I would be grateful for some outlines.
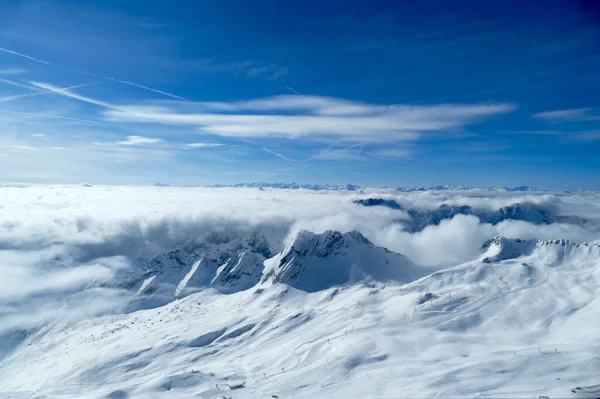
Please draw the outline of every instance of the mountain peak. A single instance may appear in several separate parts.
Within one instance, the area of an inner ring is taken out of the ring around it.
[[[316,234],[302,229],[296,236],[294,240],[286,247],[282,253],[284,258],[291,256],[307,256],[326,257],[330,255],[339,254],[356,247],[358,245],[374,246],[371,242],[359,232],[355,230],[345,233],[341,233],[337,231],[328,230],[320,234]]]
[[[319,235],[302,229],[281,253],[265,262],[265,273],[263,281],[271,280],[276,283],[284,283],[305,291],[311,292],[323,290],[334,286],[362,280],[407,282],[423,275],[425,270],[421,270],[407,257],[376,246],[358,231],[352,231],[344,233],[329,230]]]

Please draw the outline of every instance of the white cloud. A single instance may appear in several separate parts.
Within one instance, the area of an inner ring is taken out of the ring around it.
[[[196,127],[204,133],[230,137],[258,138],[262,137],[307,138],[321,136],[333,136],[361,142],[378,142],[415,140],[424,132],[456,130],[488,117],[513,111],[515,107],[510,104],[447,104],[422,106],[369,104],[328,97],[285,95],[240,102],[225,103],[219,102],[173,103],[168,106],[157,106],[139,105],[117,106],[107,102],[76,94],[68,90],[44,83],[30,82],[32,86],[60,95],[105,108],[104,117],[111,122],[155,123]],[[255,113],[238,113],[243,111],[258,111]],[[290,115],[290,110],[299,113]]]
[[[47,83],[29,82],[32,86],[60,95],[104,108],[102,115],[109,122],[162,124],[193,127],[204,133],[226,137],[255,138],[275,137],[292,139],[334,137],[356,142],[414,141],[427,132],[443,132],[450,134],[491,116],[512,112],[516,106],[507,103],[487,104],[393,105],[383,105],[352,101],[336,98],[315,96],[287,95],[226,103],[222,102],[164,102],[159,106],[143,104],[118,105],[73,93],[67,88],[60,88]]]
[[[289,95],[241,102],[223,103],[206,102],[182,106],[175,104],[169,106],[126,106],[117,108],[110,105],[104,113],[106,120],[114,122],[145,123],[156,123],[196,127],[204,133],[228,137],[258,138],[263,137],[301,138],[316,138],[326,136],[332,136],[357,142],[384,142],[400,140],[404,141],[417,139],[426,132],[447,131],[456,130],[490,116],[511,112],[515,106],[508,104],[495,104],[412,106],[402,105],[382,106],[325,97]],[[243,111],[258,111],[254,113],[236,113]],[[300,112],[290,116],[291,111]]]
[[[566,121],[585,121],[598,120],[600,119],[600,115],[596,115],[590,114],[591,108],[578,108],[576,109],[570,109],[549,111],[538,113],[531,116],[534,118],[543,119],[549,121],[555,122]]]
[[[118,141],[117,144],[124,145],[133,146],[142,145],[155,144],[160,143],[164,140],[157,138],[149,138],[141,136],[129,136],[128,135],[127,140],[122,141]]]

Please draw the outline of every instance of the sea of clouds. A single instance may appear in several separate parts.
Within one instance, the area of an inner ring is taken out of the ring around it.
[[[567,239],[578,242],[600,240],[600,193],[523,193],[472,191],[419,192],[397,193],[391,190],[367,190],[360,192],[233,188],[12,185],[0,185],[0,342],[0,353],[9,353],[12,341],[17,339],[21,331],[38,330],[49,323],[71,321],[105,313],[126,311],[131,292],[111,288],[109,283],[121,269],[141,266],[150,258],[173,249],[201,243],[206,235],[216,231],[230,235],[259,230],[268,240],[273,252],[277,252],[301,228],[318,233],[328,230],[358,230],[376,244],[407,255],[418,265],[439,268],[451,267],[482,255],[481,246],[486,240],[498,235],[515,238],[536,239]],[[411,217],[405,212],[381,206],[365,207],[352,201],[369,197],[393,199],[407,209],[435,209],[441,204],[471,206],[476,209],[493,210],[516,203],[532,203],[553,209],[557,214],[579,217],[583,222],[537,225],[523,221],[507,220],[494,225],[483,223],[474,215],[459,215],[414,233],[408,232],[403,223]]]

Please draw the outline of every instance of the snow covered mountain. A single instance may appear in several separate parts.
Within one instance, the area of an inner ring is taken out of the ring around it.
[[[409,232],[418,232],[431,225],[438,225],[443,220],[451,219],[457,215],[472,215],[477,217],[484,223],[489,223],[495,225],[507,220],[515,220],[524,221],[535,224],[569,223],[580,225],[585,224],[586,220],[573,216],[565,216],[558,214],[557,210],[548,205],[540,205],[532,203],[516,203],[491,211],[475,209],[467,205],[454,205],[442,204],[436,209],[419,209],[405,208],[395,200],[378,198],[369,198],[365,199],[354,200],[354,203],[369,207],[374,206],[382,206],[396,210],[403,210],[407,212],[410,217],[410,222],[403,221]]]
[[[211,287],[222,293],[230,293],[250,288],[259,282],[263,272],[263,263],[271,254],[268,242],[260,233],[255,232],[244,235],[231,237],[221,234],[210,235],[205,242],[189,248],[173,250],[158,256],[147,262],[143,262],[132,269],[126,269],[117,278],[117,287],[135,290],[141,301],[155,304],[169,302],[175,298],[180,298],[194,292]]]
[[[242,187],[257,188],[265,188],[288,189],[305,189],[317,191],[325,190],[340,191],[357,191],[361,189],[359,185],[349,184],[338,185],[336,184],[301,184],[293,182],[291,183],[277,183],[255,182],[249,183],[223,184],[212,185],[208,187],[218,188],[223,187],[234,187],[238,188]]]
[[[260,188],[293,189],[305,189],[317,191],[325,190],[340,191],[358,191],[367,187],[363,187],[353,184],[345,184],[341,185],[335,184],[325,184],[287,183],[249,182],[251,183],[218,184],[207,186],[212,188],[230,187],[241,188],[239,187]],[[537,189],[529,186],[501,187],[490,187],[482,188],[460,185],[447,184],[447,185],[422,186],[414,187],[398,187],[393,190],[401,192],[444,191],[465,191],[469,190],[490,191],[523,192],[538,191]],[[384,186],[379,188],[389,189],[394,187],[388,186]],[[158,182],[157,185],[164,186],[169,186]]]
[[[479,188],[470,186],[458,185],[448,184],[450,185],[419,186],[421,187],[399,187],[395,190],[401,192],[426,191],[460,191],[471,190],[494,191],[523,192],[530,191],[539,191],[533,187],[522,185],[524,186],[504,187],[495,187]]]
[[[406,256],[389,251],[384,248],[375,246],[358,231],[353,231],[343,234],[333,231],[327,231],[321,234],[316,234],[304,230],[299,232],[294,240],[279,254],[266,262],[264,282],[270,279],[274,282],[287,284],[307,292],[313,292],[348,283],[369,280],[384,282],[407,282],[423,275],[425,269],[420,269]]]
[[[535,255],[539,259],[544,259],[547,265],[558,265],[561,263],[566,263],[570,265],[585,263],[600,264],[600,241],[585,243],[577,243],[566,240],[533,240],[511,239],[499,236],[485,242],[482,248],[487,251],[483,261],[488,263],[495,262],[527,256],[531,256]]]
[[[5,185],[1,188],[5,204],[0,210],[0,398],[255,398],[528,397],[600,397],[598,370],[600,366],[600,272],[600,193],[484,193],[476,191],[394,193],[392,189],[366,194],[342,191],[229,189],[211,188]],[[438,227],[415,233],[397,226],[405,219],[414,228],[439,223]],[[449,224],[440,222],[457,214],[471,214],[477,217],[455,217]],[[376,211],[366,205],[394,208]],[[382,246],[410,255],[411,260]],[[421,265],[444,265],[428,270]]]
[[[206,288],[213,288],[222,293],[231,293],[248,289],[261,282],[284,283],[309,292],[322,290],[337,285],[361,281],[400,282],[410,281],[423,274],[425,269],[417,267],[405,256],[374,245],[358,231],[352,231],[344,234],[332,231],[316,234],[303,230],[278,254],[270,258],[270,250],[266,239],[258,233],[234,238],[224,237],[214,237],[198,246],[170,251],[132,269],[125,270],[118,278],[117,286],[135,291],[139,299],[151,303],[166,303]]]
[[[418,278],[417,267],[407,258],[373,245],[358,232],[314,234],[303,230],[280,253],[265,262],[264,281],[250,288],[225,295],[213,289],[203,290],[157,308],[87,320],[78,323],[58,322],[26,338],[17,350],[0,363],[2,392],[17,397],[79,397],[102,398],[158,397],[240,398],[387,397],[593,397],[597,396],[600,326],[597,315],[600,310],[600,242],[578,244],[563,240],[555,241],[520,240],[497,237],[485,244],[479,259]],[[231,262],[199,283],[212,287],[229,287],[229,276],[236,276],[238,262]],[[198,262],[195,251],[188,255],[178,252],[155,259],[161,268]]]

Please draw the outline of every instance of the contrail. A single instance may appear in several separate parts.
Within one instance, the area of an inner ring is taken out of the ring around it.
[[[116,81],[120,83],[125,84],[144,89],[150,91],[174,98],[184,101],[191,101],[187,99],[173,94],[172,94],[159,90],[155,89],[135,83],[133,82],[116,79]]]
[[[302,94],[298,92],[290,87],[286,85],[283,86],[292,92],[298,95],[300,95]]]
[[[359,147],[363,148],[365,144],[361,143],[359,144],[357,144],[351,145],[338,151],[333,152],[332,154],[335,155],[343,153],[353,148]]]
[[[22,94],[9,96],[5,97],[0,97],[0,102],[4,102],[26,97],[31,97],[54,93],[51,91],[38,91],[40,92]],[[94,82],[62,88],[58,90],[64,91],[92,85],[99,83],[100,82]],[[25,86],[27,85],[21,85],[31,89],[35,89],[35,87]]]
[[[29,59],[30,60],[40,63],[48,65],[54,65],[49,62],[38,59],[21,53],[16,52],[3,48],[0,47],[0,51],[14,55]]]
[[[60,95],[78,100],[84,102],[100,106],[105,108],[117,110],[124,111],[123,109],[106,102],[73,93],[61,88],[57,87],[53,85],[40,82],[30,81],[29,83],[34,86]]]
[[[22,88],[35,91],[40,91],[37,88],[24,84],[10,80],[4,79],[0,79],[0,82],[16,87]]]
[[[93,73],[88,72],[80,70],[77,70],[78,73],[91,76],[97,77],[99,76]]]
[[[83,119],[67,117],[53,115],[41,114],[22,112],[18,111],[6,110],[0,110],[0,113],[7,113],[20,115],[24,115],[36,117],[56,119],[66,120],[93,124],[106,125],[106,123],[97,121]]]
[[[339,139],[334,141],[319,155],[322,156],[323,156],[331,150],[333,146],[343,140],[341,139]]]
[[[293,159],[291,159],[277,152],[271,150],[265,147],[263,147],[262,150],[266,152],[276,156],[285,160],[285,161],[292,162],[297,162]]]
[[[47,65],[50,65],[73,72],[85,75],[91,76],[100,77],[99,75],[89,72],[81,70],[78,70],[63,66],[39,59],[30,56],[25,54],[20,53],[0,47],[0,51],[17,56],[18,56],[40,63]],[[108,77],[103,77],[104,79],[109,80],[116,81],[120,83],[140,88],[149,91],[157,93],[177,99],[184,101],[189,101],[189,100],[179,96],[136,83]]]

